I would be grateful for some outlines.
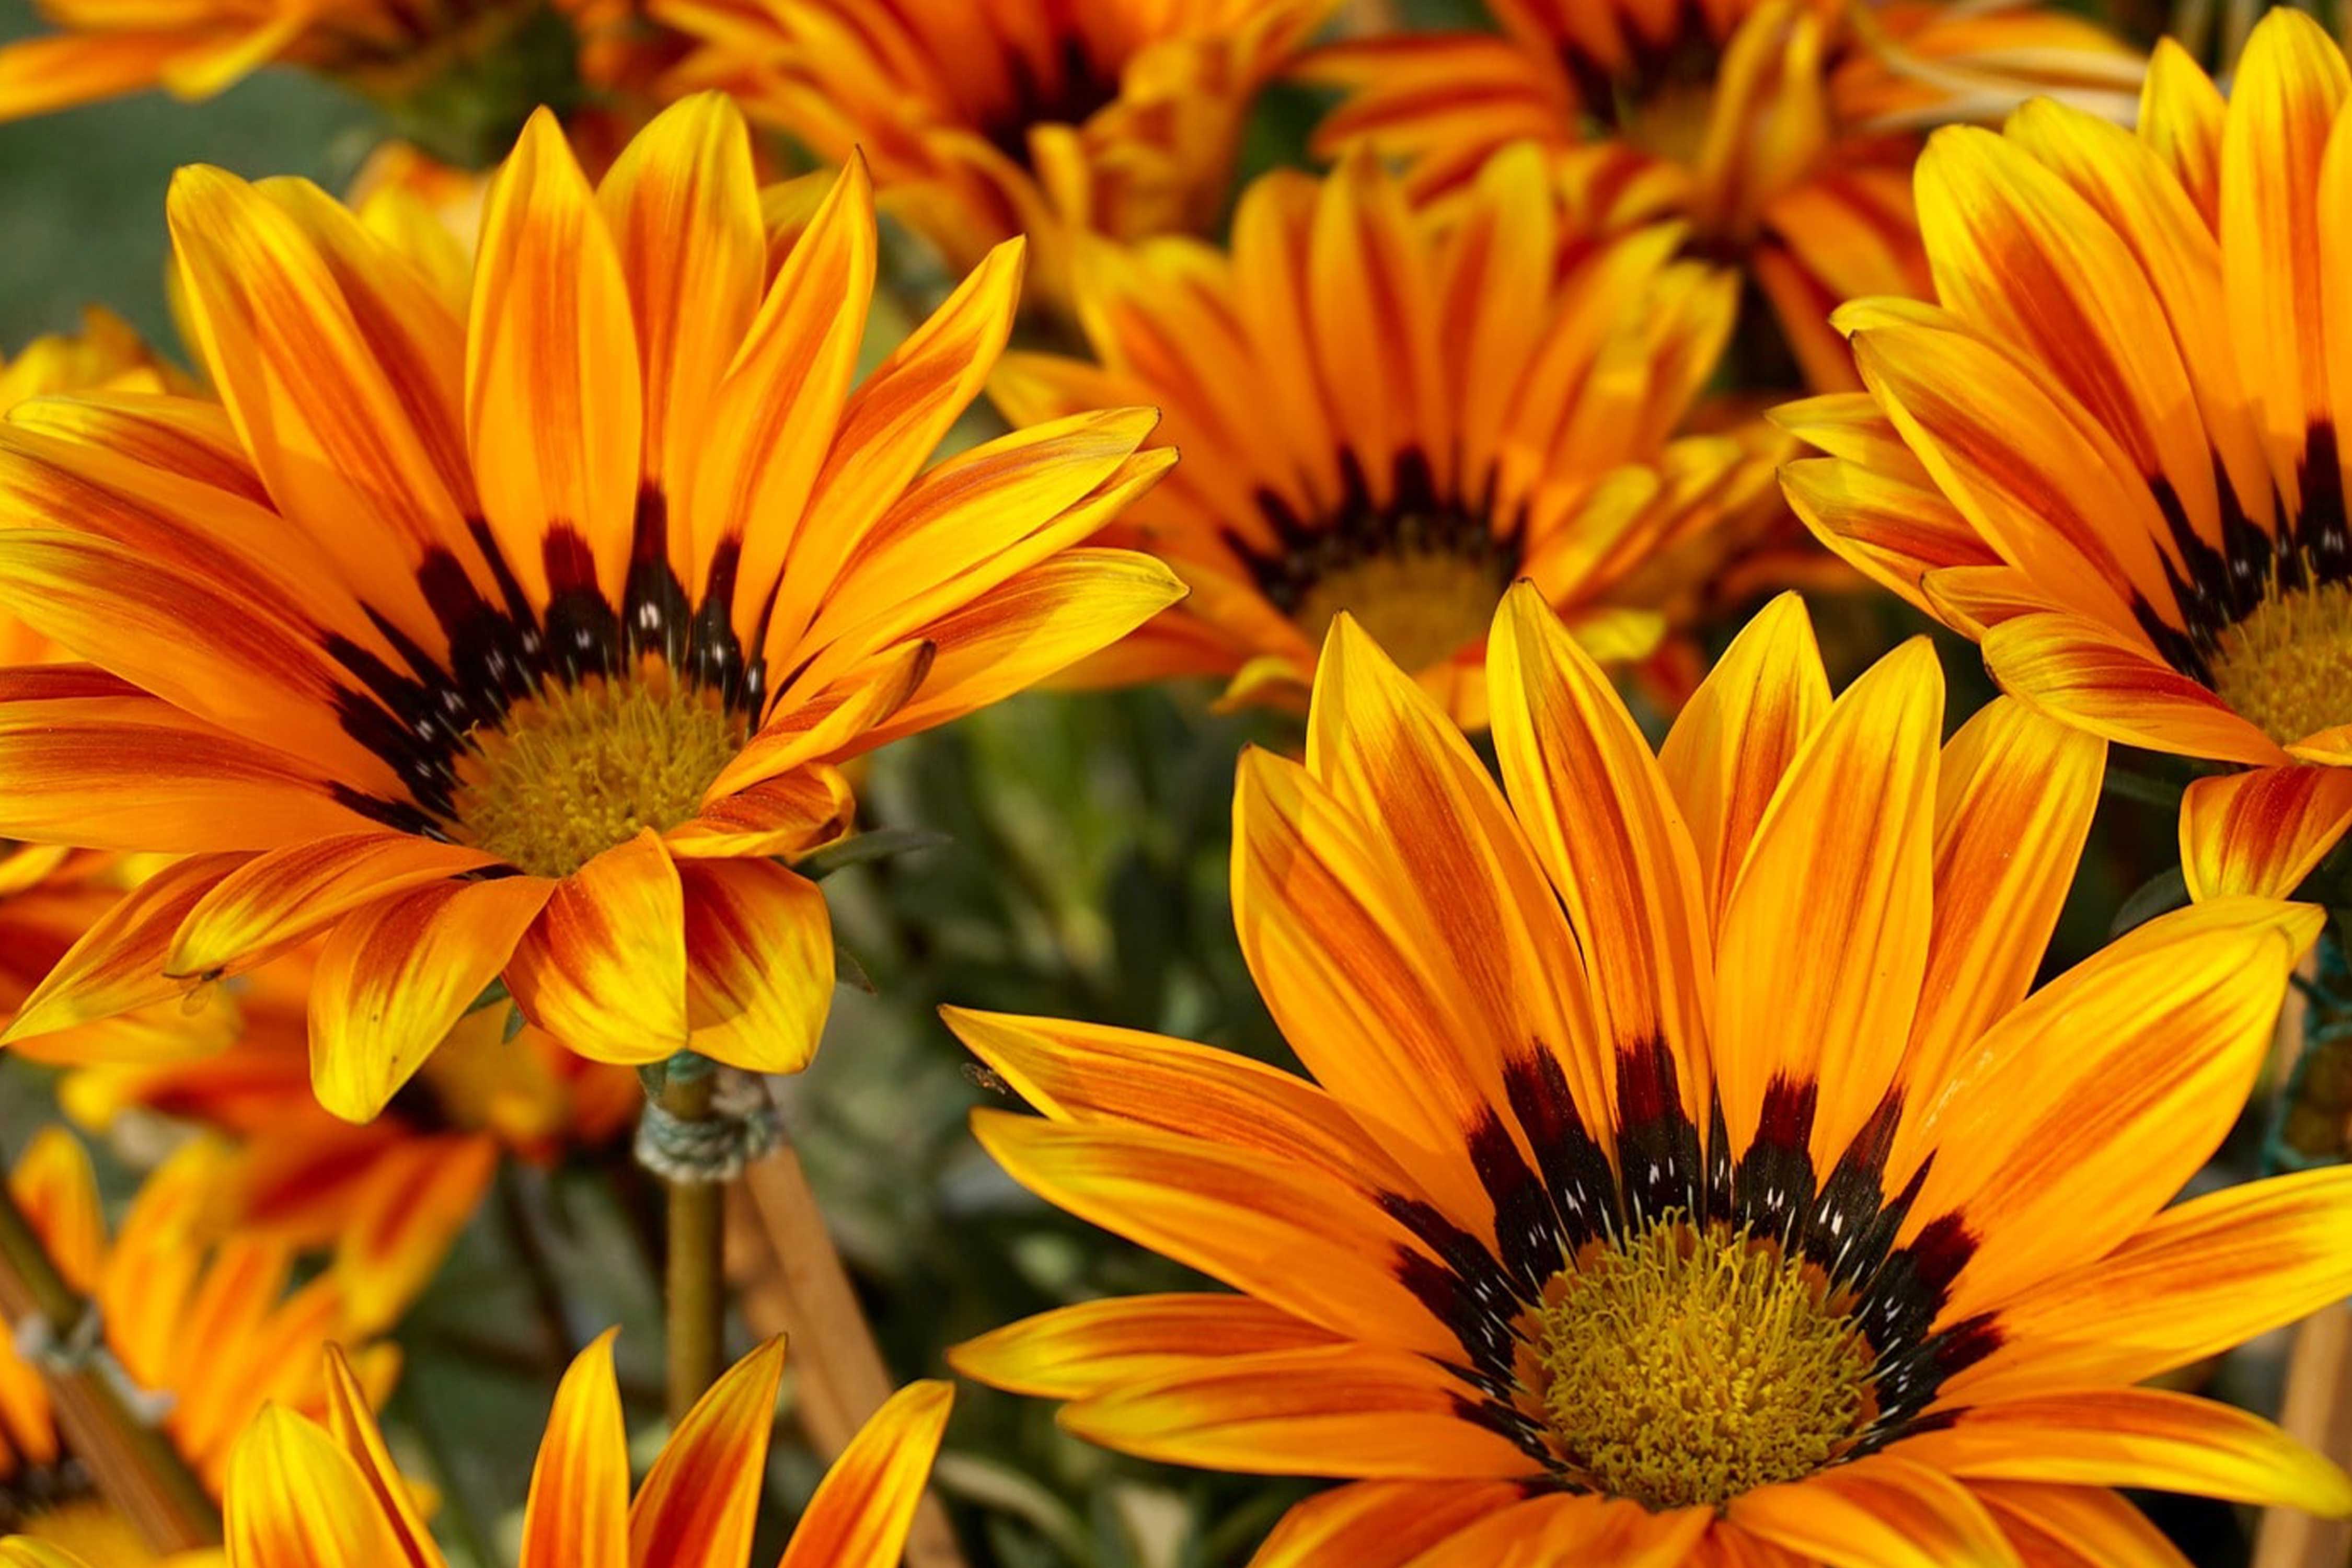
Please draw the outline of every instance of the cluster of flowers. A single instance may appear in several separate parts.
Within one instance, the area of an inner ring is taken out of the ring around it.
[[[2059,10],[1917,0],[1493,0],[1496,31],[1402,31],[1324,0],[303,0],[48,1],[56,33],[0,50],[0,113],[158,85],[195,96],[278,61],[348,80],[438,152],[520,82],[544,100],[483,177],[394,149],[348,205],[309,184],[184,169],[168,200],[191,375],[166,367],[111,318],[27,350],[0,377],[0,1005],[78,1121],[198,1124],[110,1237],[79,1143],[45,1134],[10,1189],[133,1384],[177,1395],[163,1430],[217,1497],[235,1568],[380,1568],[442,1560],[371,1414],[396,1371],[384,1334],[433,1272],[501,1162],[625,1134],[646,1068],[688,1054],[755,1075],[797,1072],[816,1050],[837,973],[824,895],[793,866],[854,832],[856,759],[1037,684],[1215,677],[1229,699],[1304,710],[1304,753],[1239,758],[1231,898],[1251,973],[1312,1081],[1212,1048],[1087,1024],[951,1011],[950,1026],[1040,1115],[980,1111],[973,1135],[1035,1194],[1232,1288],[1085,1302],[970,1342],[959,1372],[1063,1405],[1072,1432],[1148,1458],[1342,1481],[1282,1520],[1257,1568],[2148,1566],[2181,1561],[2115,1487],[2352,1515],[2352,1480],[2253,1415],[2145,1384],[2352,1294],[2352,1169],[2329,1168],[2170,1201],[2222,1142],[2262,1073],[2292,975],[2320,938],[2352,809],[2352,542],[2333,402],[2352,395],[2352,68],[2301,13],[2263,19],[2221,88],[2172,39],[2147,56]],[[524,1568],[739,1568],[750,1552],[782,1350],[744,1360],[685,1417],[635,1498],[607,1341],[558,1393],[522,1531]],[[2187,902],[2035,988],[2099,799],[2110,741],[2204,761],[2179,815]],[[1833,693],[1803,604],[1774,597],[1709,665],[1703,631],[1766,589],[1853,571],[1977,643],[2005,694],[1948,732],[1942,673],[1921,638]],[[924,1383],[883,1407],[802,1518],[785,1568],[887,1568],[902,1551],[950,1399]],[[38,1346],[0,1351],[0,1480],[21,1500],[9,1568],[151,1562],[124,1521],[77,1493]],[[1234,187],[1252,104],[1297,82],[1330,95],[1313,156]],[[907,331],[883,330],[923,242],[952,281]],[[1005,432],[933,458],[985,394]],[[1611,672],[1677,714],[1654,746]],[[777,182],[784,139],[823,169]]]

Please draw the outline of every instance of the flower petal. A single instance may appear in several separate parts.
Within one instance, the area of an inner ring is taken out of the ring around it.
[[[1964,1479],[2056,1482],[2075,1485],[2134,1487],[2183,1492],[2263,1506],[2294,1507],[2331,1518],[2352,1517],[2352,1478],[2264,1419],[2215,1402],[2165,1390],[2097,1388],[1967,1409],[1948,1426],[1906,1440],[1897,1451]]]
[[[553,114],[534,112],[491,189],[485,213],[468,328],[466,381],[466,427],[482,505],[502,557],[537,605],[565,589],[597,592],[608,605],[623,602],[638,494],[643,395],[630,297],[613,237]]]
[[[309,1006],[313,1084],[321,1105],[350,1121],[367,1121],[380,1111],[508,963],[516,944],[543,908],[554,885],[542,879],[520,877],[463,884],[443,880],[390,898],[345,917],[329,936],[317,962]]]
[[[437,1560],[418,1555],[404,1545],[383,1513],[381,1503],[350,1456],[316,1425],[280,1407],[264,1408],[237,1445],[228,1478],[225,1518],[227,1550],[242,1568],[438,1568]]]
[[[793,1073],[805,1068],[816,1051],[836,980],[828,907],[814,884],[768,859],[731,858],[677,862],[684,933],[686,1009],[693,1049],[713,1059],[756,1073]]]
[[[1202,1293],[1149,1295],[1089,1300],[1037,1315],[956,1345],[949,1352],[949,1362],[960,1373],[1010,1391],[1045,1398],[1070,1400],[1191,1370],[1200,1363],[1274,1352],[1328,1346],[1340,1342],[1332,1333],[1248,1296]]]
[[[520,1568],[629,1568],[631,1558],[629,1500],[631,1475],[626,1433],[613,1363],[614,1331],[607,1331],[573,1360],[559,1385],[533,1469],[520,1552]]]
[[[827,1472],[797,1524],[779,1568],[896,1568],[950,1411],[954,1391],[947,1383],[925,1380],[898,1391],[868,1420]]]
[[[784,1361],[784,1343],[776,1338],[739,1362],[701,1397],[677,1427],[646,1477],[629,1513],[629,1563],[676,1568],[740,1568],[748,1557],[766,1472],[766,1458]]]
[[[393,830],[325,837],[265,853],[246,862],[194,905],[173,935],[163,967],[173,976],[209,978],[251,967],[366,903],[497,863],[496,856]]]
[[[572,1049],[599,1060],[632,1065],[661,1060],[688,1047],[689,1033],[684,900],[679,868],[651,828],[604,852],[554,885],[542,913],[515,947],[506,968],[507,984],[526,1017]]]
[[[1066,1406],[1058,1419],[1068,1431],[1106,1447],[1160,1461],[1253,1474],[1326,1476],[1345,1479],[1504,1479],[1541,1473],[1540,1461],[1492,1429],[1463,1416],[1469,1388],[1421,1355],[1357,1344],[1339,1344],[1213,1361],[1150,1381],[1124,1384]]]
[[[1724,1510],[1731,1523],[1799,1556],[1834,1568],[2020,1568],[2017,1554],[1984,1506],[1950,1477],[1889,1453],[1820,1472],[1799,1482],[1765,1487],[1731,1500]]]
[[[2192,899],[2240,894],[2271,898],[2286,898],[2352,827],[2352,768],[2292,765],[2195,779],[2181,801],[2179,844],[2183,873]]]
[[[1345,1563],[1350,1568],[1399,1568],[1485,1516],[1513,1507],[1524,1496],[1519,1486],[1505,1482],[1469,1484],[1446,1482],[1368,1481],[1334,1488],[1291,1508],[1250,1561],[1249,1568],[1312,1568],[1315,1564]]]

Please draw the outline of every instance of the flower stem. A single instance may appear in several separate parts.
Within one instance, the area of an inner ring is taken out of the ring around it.
[[[668,1180],[666,1281],[668,1412],[673,1422],[682,1419],[700,1395],[716,1382],[721,1369],[724,1334],[723,1237],[724,1186],[715,1181]],[[682,1122],[704,1121],[711,1118],[714,1084],[707,1065],[698,1072],[669,1071],[660,1092],[660,1108]]]
[[[74,1366],[43,1367],[58,1423],[70,1452],[86,1468],[102,1498],[136,1527],[152,1549],[173,1552],[217,1544],[222,1539],[218,1511],[200,1479],[161,1429],[133,1412],[121,1387],[106,1374],[108,1352],[101,1344]],[[17,1332],[37,1317],[46,1322],[51,1342],[69,1342],[93,1308],[58,1271],[37,1231],[0,1182],[0,1316]]]

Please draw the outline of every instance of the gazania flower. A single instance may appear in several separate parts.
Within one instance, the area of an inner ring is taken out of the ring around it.
[[[1535,152],[1523,148],[1489,164],[1448,230],[1409,210],[1397,184],[1362,155],[1321,182],[1283,172],[1257,180],[1241,198],[1230,258],[1188,240],[1087,250],[1077,303],[1099,363],[1034,354],[1008,355],[992,391],[1015,419],[1057,417],[1105,396],[1157,405],[1185,463],[1129,517],[1139,537],[1182,573],[1193,594],[1092,671],[1106,678],[1207,672],[1237,677],[1236,691],[1303,697],[1326,626],[1344,609],[1467,722],[1483,713],[1483,631],[1508,582],[1528,576],[1598,645],[1621,657],[1646,652],[1660,630],[1649,600],[1620,600],[1616,589],[1674,546],[1771,503],[1769,442],[1735,436],[1673,438],[1714,367],[1736,308],[1732,279],[1693,262],[1674,262],[1671,226],[1596,240],[1561,212]]]
[[[184,1052],[165,1060],[125,1061],[104,1042],[70,1054],[81,1061],[58,1085],[58,1104],[91,1132],[137,1142],[190,1128],[226,1139],[233,1151],[218,1171],[212,1205],[220,1229],[277,1240],[306,1252],[328,1251],[352,1323],[369,1331],[389,1327],[430,1281],[459,1233],[479,1207],[503,1156],[546,1164],[625,1136],[644,1100],[635,1073],[572,1055],[537,1028],[507,1038],[508,1008],[484,1007],[464,1016],[388,1109],[373,1121],[355,1126],[324,1111],[312,1094],[306,1033],[312,957],[306,950],[219,988],[235,1045],[215,1053]],[[34,1038],[18,1048],[37,1057],[49,1054],[50,1039]]]
[[[768,1443],[784,1358],[782,1342],[772,1342],[726,1373],[679,1424],[631,1501],[629,1457],[608,1334],[576,1359],[559,1389],[534,1472],[520,1547],[520,1568],[745,1568],[764,1485]],[[445,1561],[410,1504],[365,1406],[339,1401],[331,1432],[289,1410],[266,1411],[240,1444],[226,1498],[226,1547],[236,1568],[440,1568]],[[950,1409],[949,1385],[925,1382],[905,1388],[881,1408],[835,1462],[801,1517],[782,1568],[896,1568]]]
[[[2352,259],[2336,218],[2352,207],[2352,161],[2326,155],[2352,86],[2342,53],[2314,23],[2283,9],[2256,27],[2228,101],[2178,47],[2159,46],[2137,137],[2053,102],[2028,105],[2005,133],[1944,132],[1921,160],[1918,197],[1939,303],[1862,300],[1838,316],[1868,392],[1790,407],[1784,422],[1831,456],[1790,466],[1789,496],[1823,540],[1860,567],[1973,637],[2004,689],[2057,718],[2115,741],[2234,765],[2190,786],[2181,819],[2181,854],[2192,893],[2287,893],[2352,824],[2352,554],[2336,422],[2352,377],[2352,312],[2328,284]]]
[[[1015,309],[1021,247],[1003,247],[860,384],[852,382],[875,259],[866,178],[853,165],[782,255],[771,258],[740,117],[709,95],[668,110],[591,191],[550,116],[535,118],[492,192],[469,308],[312,186],[183,171],[170,202],[180,270],[219,406],[186,401],[58,405],[40,427],[0,429],[0,602],[94,664],[0,673],[0,834],[189,856],[115,906],[26,1004],[61,1026],[237,973],[322,934],[309,1011],[316,1089],[329,1109],[355,1121],[376,1113],[491,983],[501,977],[529,1019],[584,1056],[639,1064],[689,1047],[751,1070],[794,1070],[814,1049],[834,981],[830,932],[818,890],[779,864],[843,833],[854,805],[833,761],[982,706],[1117,639],[1181,593],[1164,566],[1137,554],[1076,548],[1173,460],[1137,450],[1155,419],[1142,408],[1090,413],[922,465],[992,369]]]
[[[2032,92],[2062,92],[2109,112],[2127,111],[2143,68],[2139,57],[2089,23],[2052,6],[1957,5],[1947,0],[1724,0],[1678,6],[1655,0],[1492,0],[1501,34],[1403,34],[1335,45],[1309,58],[1302,73],[1349,94],[1317,135],[1326,153],[1367,142],[1408,161],[1414,198],[1442,203],[1467,187],[1496,148],[1526,138],[1549,148],[1563,176],[1593,211],[1646,219],[1663,209],[1685,215],[1702,253],[1740,259],[1771,305],[1800,368],[1816,384],[1846,385],[1851,374],[1823,319],[1832,306],[1862,293],[1924,293],[1927,285],[1907,192],[1917,127],[1946,121],[1996,118]]]
[[[215,1496],[225,1483],[236,1438],[267,1402],[324,1415],[330,1392],[320,1377],[320,1355],[330,1342],[359,1345],[362,1334],[336,1280],[321,1276],[290,1290],[294,1253],[277,1242],[242,1234],[218,1240],[212,1209],[227,1152],[215,1142],[189,1143],[147,1180],[110,1239],[88,1157],[71,1135],[52,1127],[36,1137],[10,1176],[10,1191],[68,1281],[100,1309],[106,1342],[133,1384],[163,1403],[163,1430]],[[87,1491],[89,1482],[57,1426],[43,1377],[0,1335],[0,1528],[89,1550],[132,1539],[129,1527]],[[367,1343],[345,1372],[348,1396],[381,1399],[397,1373],[397,1352],[388,1344]]]
[[[757,119],[782,128],[835,163],[862,150],[888,204],[961,269],[1013,234],[1031,237],[1044,290],[1059,297],[1075,232],[1129,239],[1171,232],[1206,233],[1223,210],[1244,116],[1258,88],[1289,60],[1336,0],[822,0],[785,6],[744,0],[651,0],[652,15],[698,42],[677,74],[678,80],[728,89]]]
[[[2321,928],[2318,909],[2233,897],[2159,918],[2029,995],[2099,792],[2102,745],[2003,700],[1940,745],[1943,684],[1924,639],[1893,652],[1832,702],[1801,605],[1784,595],[1738,637],[1655,756],[1607,680],[1528,586],[1498,613],[1489,656],[1502,790],[1443,713],[1345,619],[1319,665],[1305,763],[1246,755],[1235,806],[1234,917],[1258,986],[1315,1082],[1214,1050],[1114,1028],[970,1014],[950,1023],[1044,1117],[980,1111],[977,1134],[1013,1176],[1052,1202],[1228,1283],[1237,1291],[1086,1301],[961,1346],[958,1367],[990,1383],[1063,1401],[1070,1431],[1157,1460],[1354,1481],[1293,1511],[1257,1563],[1354,1568],[1444,1563],[2105,1563],[2171,1561],[2115,1487],[2152,1487],[2352,1515],[2352,1480],[2249,1414],[2136,1384],[2335,1300],[2351,1288],[2352,1171],[2326,1170],[2165,1205],[2226,1134],[2261,1068],[2291,968]]]

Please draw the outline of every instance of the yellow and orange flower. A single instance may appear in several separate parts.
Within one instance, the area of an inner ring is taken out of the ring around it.
[[[1850,385],[1851,373],[1825,319],[1831,307],[1863,293],[1923,294],[1928,286],[1907,189],[1918,128],[1946,121],[1994,119],[2035,92],[2059,92],[2113,113],[2127,112],[2143,68],[2141,58],[2087,21],[2052,6],[1922,0],[1491,0],[1502,34],[1404,34],[1337,44],[1307,58],[1302,73],[1349,93],[1318,132],[1318,147],[1331,153],[1365,141],[1408,161],[1414,197],[1442,203],[1466,189],[1494,150],[1522,138],[1544,144],[1590,211],[1645,222],[1665,210],[1687,216],[1700,253],[1739,259],[1772,307],[1799,368],[1817,386]]]
[[[1040,287],[1050,301],[1061,299],[1075,234],[1094,233],[1127,240],[1162,233],[1207,233],[1224,210],[1244,116],[1257,89],[1291,59],[1336,0],[824,0],[782,5],[757,0],[650,0],[654,16],[698,41],[676,79],[728,89],[759,121],[778,126],[834,163],[862,149],[888,207],[937,244],[959,270],[1012,235],[1030,237]]]
[[[1352,614],[1465,723],[1482,721],[1484,630],[1509,582],[1530,577],[1594,645],[1621,658],[1648,652],[1662,629],[1656,596],[1620,597],[1627,579],[1710,534],[1781,510],[1769,479],[1778,443],[1757,425],[1733,435],[1675,437],[1714,368],[1737,303],[1729,275],[1673,256],[1679,234],[1668,225],[1599,240],[1561,211],[1534,150],[1521,148],[1489,163],[1447,228],[1409,209],[1398,184],[1363,155],[1320,182],[1292,172],[1260,178],[1241,197],[1230,256],[1188,239],[1086,248],[1076,303],[1097,361],[1009,354],[991,391],[1014,419],[1058,417],[1104,396],[1157,405],[1183,464],[1129,516],[1129,532],[1180,570],[1192,594],[1088,671],[1103,680],[1207,672],[1235,678],[1234,692],[1303,700],[1324,630],[1341,609]]]
[[[1501,789],[1444,713],[1348,620],[1336,625],[1318,672],[1305,763],[1245,756],[1235,808],[1234,918],[1257,984],[1314,1082],[1211,1048],[1079,1023],[950,1013],[957,1032],[1044,1117],[981,1110],[976,1133],[1012,1174],[1054,1204],[1209,1274],[1238,1291],[1086,1301],[982,1337],[952,1359],[984,1382],[1063,1401],[1076,1434],[1159,1460],[1355,1482],[1296,1509],[1258,1557],[1259,1568],[1515,1563],[2158,1564],[2178,1561],[2113,1487],[2147,1487],[2352,1515],[2352,1480],[2252,1415],[2139,1384],[2337,1300],[2352,1288],[2352,1169],[2321,1170],[2166,1205],[2228,1132],[2261,1068],[2292,968],[2322,927],[2318,909],[2241,896],[2165,915],[2032,992],[2099,792],[2103,744],[2003,699],[1942,743],[1943,679],[1924,638],[1896,649],[1832,701],[1802,605],[1784,595],[1742,632],[1655,754],[1601,670],[1528,587],[1499,610],[1489,656]]]
[[[68,1282],[97,1306],[108,1346],[137,1388],[168,1401],[162,1429],[210,1489],[221,1493],[238,1436],[267,1403],[324,1415],[331,1393],[320,1376],[320,1356],[330,1342],[354,1345],[356,1374],[346,1371],[343,1396],[381,1399],[397,1373],[398,1353],[389,1343],[368,1343],[339,1282],[328,1276],[292,1288],[294,1251],[278,1242],[246,1234],[219,1239],[214,1209],[229,1152],[214,1141],[191,1142],[149,1178],[110,1238],[88,1155],[70,1135],[54,1127],[37,1135],[9,1177],[9,1189]],[[0,1512],[6,1529],[64,1543],[128,1539],[119,1520],[90,1496],[58,1430],[42,1376],[0,1335]]]
[[[2282,9],[2256,27],[2228,100],[2176,46],[2158,46],[2137,136],[2053,102],[2030,104],[2001,135],[1958,128],[1937,135],[1919,165],[1919,205],[1940,301],[1858,300],[1837,316],[1868,392],[1811,400],[1782,411],[1788,426],[1830,454],[1787,468],[1790,499],[1823,540],[1859,567],[1981,642],[1988,667],[2007,690],[2057,718],[2112,740],[2238,767],[2191,784],[2180,820],[2181,855],[2192,894],[2286,894],[2352,826],[2352,557],[2337,410],[2352,398],[2352,75],[2339,48],[2309,18]]]
[[[378,1112],[491,982],[502,978],[529,1019],[583,1056],[633,1065],[688,1048],[755,1071],[794,1071],[813,1052],[835,983],[829,923],[817,889],[779,864],[843,834],[855,806],[835,761],[991,702],[1113,642],[1181,595],[1181,584],[1149,557],[1080,546],[1173,461],[1139,448],[1157,416],[1140,408],[1087,413],[923,465],[990,373],[1015,311],[1023,252],[1009,242],[865,380],[852,384],[876,259],[868,182],[853,164],[789,245],[769,246],[742,120],[725,100],[704,95],[666,112],[592,190],[550,116],[535,118],[491,194],[469,306],[311,185],[184,170],[170,202],[180,273],[218,405],[182,399],[44,400],[0,430],[0,602],[93,664],[0,671],[0,831],[26,839],[189,856],[137,888],[79,942],[26,1005],[52,1028],[168,998],[324,936],[309,1005],[315,1087],[329,1109],[357,1121]]]
[[[106,1042],[80,1042],[62,1056],[77,1063],[57,1088],[61,1109],[90,1131],[135,1144],[187,1127],[226,1138],[234,1151],[216,1172],[213,1207],[219,1228],[328,1254],[352,1321],[366,1332],[388,1328],[432,1279],[453,1241],[478,1209],[503,1157],[544,1163],[625,1137],[644,1100],[635,1073],[571,1054],[537,1028],[506,1038],[509,1009],[486,1006],[465,1016],[381,1116],[357,1126],[326,1112],[312,1095],[307,1037],[307,999],[313,955],[306,950],[227,984],[219,1004],[236,1042],[223,1052],[183,1051],[165,1059],[126,1060]],[[54,1037],[33,1037],[16,1048],[37,1058],[57,1058]]]
[[[630,1458],[607,1334],[576,1359],[559,1389],[539,1454],[522,1531],[519,1568],[745,1568],[766,1477],[766,1454],[784,1359],[782,1342],[772,1342],[725,1374],[678,1425],[632,1500]],[[334,1409],[331,1431],[286,1409],[266,1411],[241,1442],[231,1476],[226,1504],[227,1552],[236,1568],[443,1568],[444,1559],[409,1502],[365,1405],[345,1399]],[[896,1568],[952,1401],[948,1384],[926,1382],[905,1388],[881,1408],[835,1463],[799,1521],[781,1568]]]

